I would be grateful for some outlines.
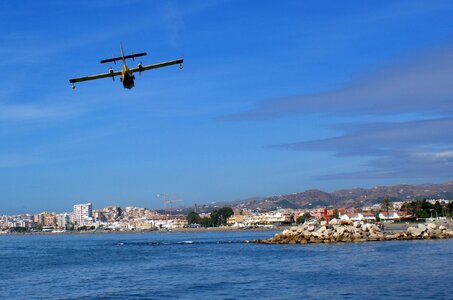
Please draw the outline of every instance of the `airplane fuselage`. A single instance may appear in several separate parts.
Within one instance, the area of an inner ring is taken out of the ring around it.
[[[130,89],[134,87],[134,81],[135,77],[129,69],[126,64],[125,60],[123,60],[123,67],[121,76],[121,80],[124,88]]]

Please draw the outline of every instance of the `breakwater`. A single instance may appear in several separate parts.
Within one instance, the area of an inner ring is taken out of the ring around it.
[[[390,232],[383,232],[376,224],[368,223],[361,221],[346,221],[334,219],[328,224],[324,221],[320,221],[307,222],[300,226],[295,226],[285,230],[281,233],[276,234],[273,238],[252,241],[255,243],[272,244],[296,244],[319,243],[356,242],[398,240],[435,239],[453,238],[453,231],[449,230],[444,226],[438,226],[434,223],[424,224],[420,224],[416,227],[409,227],[406,231]]]

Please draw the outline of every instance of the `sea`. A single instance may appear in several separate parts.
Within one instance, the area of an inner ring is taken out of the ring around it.
[[[380,242],[294,245],[273,245],[246,243],[242,241],[272,237],[276,232],[243,231],[239,232],[159,232],[128,234],[69,234],[0,236],[0,299],[329,299],[453,299],[453,239],[445,240],[392,241]]]

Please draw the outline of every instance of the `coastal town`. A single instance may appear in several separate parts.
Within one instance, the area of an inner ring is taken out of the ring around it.
[[[319,207],[308,209],[299,209],[279,208],[267,211],[244,209],[233,207],[219,207],[210,212],[200,212],[196,206],[188,213],[182,213],[182,210],[168,211],[160,211],[137,207],[130,207],[110,206],[100,209],[93,209],[93,203],[76,204],[70,212],[59,213],[51,212],[42,212],[34,214],[4,215],[0,217],[0,233],[41,232],[57,233],[68,232],[134,232],[160,230],[171,230],[188,228],[219,227],[235,229],[260,228],[273,228],[286,225],[301,224],[311,220],[320,220],[325,218],[349,221],[360,221],[373,223],[402,222],[425,222],[451,218],[452,212],[453,200],[439,199],[411,200],[394,202],[384,199],[383,203],[378,203],[371,206],[355,207]]]

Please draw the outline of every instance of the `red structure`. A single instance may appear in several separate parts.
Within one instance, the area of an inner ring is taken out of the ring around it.
[[[329,220],[328,217],[327,208],[325,208],[324,211],[324,218],[328,225]]]

